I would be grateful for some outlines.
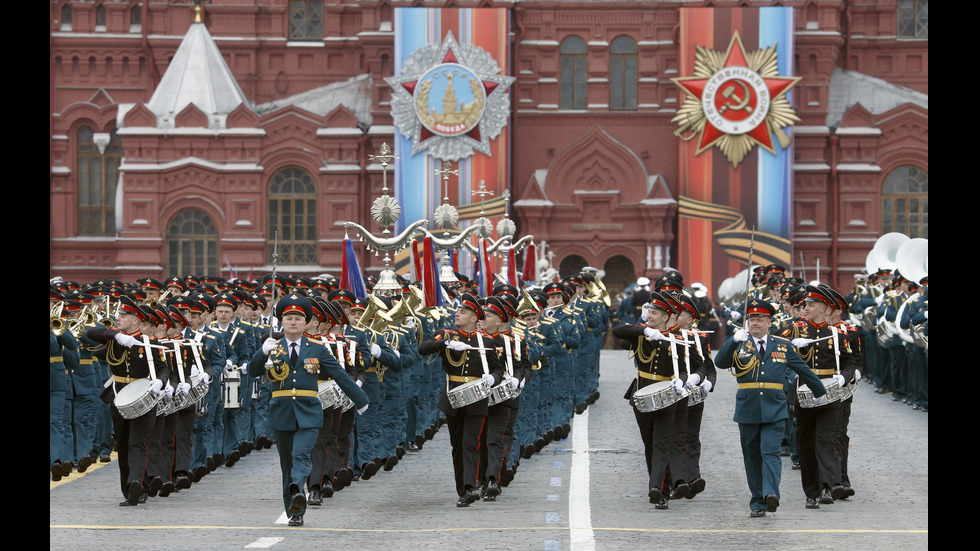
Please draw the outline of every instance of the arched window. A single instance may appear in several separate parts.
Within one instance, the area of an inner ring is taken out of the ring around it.
[[[67,3],[61,7],[61,31],[72,31],[72,9]]]
[[[884,182],[882,194],[882,233],[897,232],[905,234],[912,238],[928,238],[928,174],[920,168],[913,166],[901,166],[888,174]]]
[[[587,50],[584,40],[576,36],[571,36],[563,40],[560,47],[560,109],[585,109],[587,105],[586,85],[587,75],[586,69],[587,65]]]
[[[308,172],[300,168],[290,167],[276,172],[270,180],[268,197],[269,205],[269,232],[268,257],[271,263],[274,244],[274,237],[278,229],[278,261],[290,264],[317,264],[317,194],[315,182]]]
[[[289,2],[289,40],[323,40],[323,1],[303,0],[294,0]]]
[[[629,110],[637,110],[637,49],[636,44],[632,38],[627,36],[622,36],[617,38],[612,42],[610,50],[610,109]]]
[[[95,14],[96,12],[95,31],[106,31],[106,10],[104,4],[100,4],[96,7]]]
[[[559,268],[559,272],[562,277],[580,273],[582,268],[588,265],[586,259],[579,255],[575,255],[573,254],[566,257],[561,260]]]
[[[193,274],[202,273],[208,274],[219,273],[217,258],[217,230],[212,218],[203,211],[196,208],[189,208],[181,211],[171,220],[167,232],[168,262],[168,273],[172,274],[183,273]]]
[[[141,32],[141,18],[142,4],[138,4],[133,6],[130,10],[130,32]]]
[[[123,153],[120,139],[116,134],[94,133],[90,127],[84,126],[77,131],[77,233],[83,236],[115,236],[115,193],[118,176],[118,169]]]

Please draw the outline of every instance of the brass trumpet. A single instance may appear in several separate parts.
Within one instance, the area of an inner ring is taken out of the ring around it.
[[[50,319],[50,331],[54,333],[56,336],[60,336],[64,334],[67,329],[67,325],[64,320],[59,317],[52,316]]]

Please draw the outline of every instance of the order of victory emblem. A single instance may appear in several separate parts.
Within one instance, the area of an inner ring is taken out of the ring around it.
[[[423,150],[438,159],[454,161],[471,156],[475,150],[490,156],[490,141],[497,137],[507,122],[510,112],[510,102],[507,90],[516,78],[500,74],[500,67],[490,54],[478,46],[458,43],[450,31],[442,43],[423,46],[409,56],[402,69],[403,75],[384,79],[393,89],[391,106],[394,123],[404,136],[412,141],[411,156]]]
[[[672,79],[685,93],[684,102],[671,122],[680,124],[674,135],[686,141],[699,137],[696,155],[716,145],[736,168],[756,144],[775,154],[772,134],[775,133],[780,146],[785,149],[792,141],[782,128],[800,121],[784,94],[802,77],[779,77],[776,45],[746,53],[737,31],[726,52],[711,50],[697,46],[694,76]]]

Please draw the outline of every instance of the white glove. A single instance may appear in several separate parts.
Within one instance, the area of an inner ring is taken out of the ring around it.
[[[884,294],[883,294],[876,296],[875,301],[876,305],[880,306],[882,303],[884,298]]]
[[[200,375],[201,379],[205,381],[206,384],[210,384],[211,378],[209,374],[203,371]]]
[[[401,355],[399,351],[397,350],[393,350],[396,355],[397,358],[400,358]]]
[[[730,313],[730,318],[737,321],[738,320],[742,317],[741,313],[733,309]]]
[[[472,348],[472,346],[468,344],[461,341],[457,341],[453,340],[454,341],[448,341],[446,345],[448,349],[449,348],[456,351],[463,351],[468,350]]]
[[[691,388],[698,385],[701,380],[699,374],[690,374],[685,384],[686,387]]]
[[[408,328],[414,328],[415,326],[415,322],[414,318],[409,317],[406,321],[405,324]]]
[[[837,381],[839,388],[843,388],[845,385],[845,379],[842,375],[838,374],[836,374],[832,377]]]
[[[369,404],[366,404],[366,405],[359,409],[357,411],[358,414],[361,415],[369,408]]]
[[[120,332],[114,335],[114,339],[121,345],[128,348],[139,343],[139,341],[130,335]]]
[[[155,396],[161,395],[163,386],[163,381],[159,379],[154,379],[148,391]]]
[[[641,308],[641,315],[640,317],[643,322],[647,321],[651,307],[650,308],[649,304],[644,304]]]
[[[928,320],[929,315],[928,317],[928,310],[926,310],[923,314],[926,320],[927,318]]]
[[[173,386],[172,387],[168,380],[168,382],[166,386],[165,386],[163,390],[167,398],[172,398],[175,390]]]
[[[183,396],[187,396],[191,387],[190,384],[185,382],[186,383],[179,383],[177,387],[177,391]]]
[[[247,373],[248,367],[247,363],[243,363],[238,369],[241,371],[242,375],[246,375]]]
[[[854,379],[855,383],[856,382],[861,380],[861,374],[860,370],[855,370]]]
[[[378,358],[381,354],[381,347],[377,344],[372,344],[371,347],[371,354],[374,358]]]
[[[676,378],[672,380],[673,389],[676,394],[682,394],[684,390],[684,382],[680,378]]]
[[[713,386],[710,380],[705,380],[699,385],[703,390],[705,393],[710,392],[713,387]]]
[[[748,341],[749,336],[749,332],[746,330],[741,328],[736,330],[733,336],[733,340],[736,342],[744,342]]]
[[[818,406],[828,403],[829,399],[828,400],[826,393],[825,395],[818,397],[814,397],[814,404]]]
[[[505,379],[505,380],[512,390],[515,390],[519,388],[520,382],[517,378],[511,377],[509,377]]]
[[[486,381],[489,386],[494,386],[494,378],[492,374],[487,373],[487,374],[482,375],[483,380]]]
[[[263,342],[262,349],[263,354],[268,355],[278,346],[278,341],[270,337]]]
[[[521,379],[519,383],[519,384],[518,388],[523,389],[525,385],[526,381],[526,379]]]
[[[226,361],[225,368],[229,370],[230,370],[233,364],[232,360],[230,359],[226,359]]]
[[[651,328],[645,328],[644,331],[644,335],[648,338],[653,340],[657,340],[661,339],[663,335],[659,330]]]
[[[357,379],[356,381],[355,379],[355,383],[358,387],[362,387],[363,386],[363,382],[359,379]]]
[[[900,338],[904,341],[910,343],[914,343],[914,340],[912,336],[904,331],[903,331],[899,333]]]
[[[810,345],[814,340],[803,338],[795,338],[790,341],[792,345],[797,348],[803,348]]]

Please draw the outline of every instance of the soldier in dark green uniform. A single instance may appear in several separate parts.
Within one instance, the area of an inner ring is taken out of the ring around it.
[[[282,323],[283,335],[281,339],[268,338],[253,356],[248,371],[254,378],[267,374],[273,385],[273,389],[269,412],[269,424],[274,431],[282,475],[282,495],[290,526],[302,526],[307,503],[304,487],[312,468],[312,452],[316,438],[323,421],[322,407],[318,397],[318,378],[332,378],[353,401],[360,414],[367,409],[369,398],[339,364],[325,347],[313,343],[304,336],[304,330],[313,313],[309,300],[304,296],[294,293],[282,298],[276,305],[276,315]],[[266,367],[271,354],[271,363]]]
[[[747,329],[740,329],[719,348],[715,361],[717,369],[729,369],[737,378],[739,384],[733,420],[738,423],[746,477],[751,493],[750,506],[752,518],[764,517],[767,512],[775,512],[779,504],[779,487],[781,476],[780,444],[788,415],[784,385],[787,379],[787,369],[794,370],[813,392],[816,402],[826,402],[826,391],[822,383],[797,353],[789,341],[769,333],[771,318],[775,312],[770,302],[759,299],[749,299],[747,306]]]

